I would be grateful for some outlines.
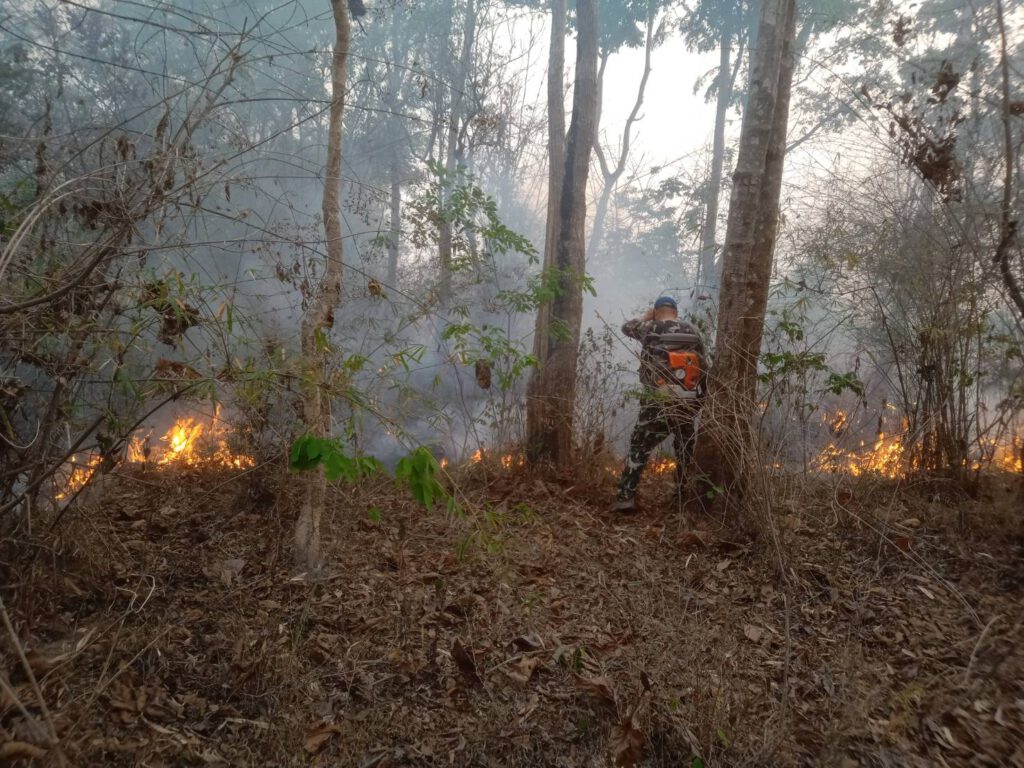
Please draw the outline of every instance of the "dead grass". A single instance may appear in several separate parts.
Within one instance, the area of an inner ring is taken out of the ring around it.
[[[643,512],[622,519],[603,511],[613,477],[570,490],[531,477],[477,472],[466,485],[470,514],[458,520],[416,509],[386,484],[335,491],[328,543],[329,573],[317,584],[293,578],[286,543],[295,512],[273,476],[134,471],[110,478],[73,512],[57,537],[40,543],[5,542],[2,553],[8,603],[71,765],[603,766],[638,753],[647,766],[732,765],[1024,765],[1024,648],[1020,645],[1024,555],[1020,515],[1007,513],[1015,491],[993,486],[993,498],[957,511],[940,498],[885,486],[820,486],[781,483],[772,501],[786,576],[779,578],[779,555],[719,520],[687,526],[663,480],[645,483]],[[19,699],[34,716],[40,709],[7,641],[2,662]],[[0,702],[4,740],[32,743],[33,736],[14,702]]]

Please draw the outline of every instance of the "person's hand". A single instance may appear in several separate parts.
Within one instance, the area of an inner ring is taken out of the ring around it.
[[[641,320],[645,322],[650,321],[654,319],[654,308],[649,308],[642,317]]]

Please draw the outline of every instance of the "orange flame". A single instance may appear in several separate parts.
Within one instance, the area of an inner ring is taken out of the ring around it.
[[[845,472],[856,477],[868,474],[894,479],[905,476],[907,471],[921,466],[920,458],[910,457],[900,436],[888,436],[884,433],[880,433],[870,449],[862,442],[859,450],[847,450],[830,442],[820,453],[813,463],[817,469],[827,472]],[[971,465],[972,469],[979,470],[985,466],[1011,473],[1024,473],[1024,440],[1016,436],[1007,443],[998,443],[994,440],[984,441],[982,447],[983,460],[974,460]]]
[[[839,447],[832,443],[826,446],[813,463],[818,469],[828,472],[847,472],[856,477],[867,474],[873,474],[893,479],[903,475],[905,468],[904,447],[899,437],[887,437],[885,433],[879,433],[877,439],[869,450],[862,441],[859,451],[850,451]]]
[[[498,460],[503,469],[508,470],[525,466],[525,458],[523,454],[513,453],[510,453],[499,456]],[[485,450],[478,448],[470,457],[471,463],[481,463],[486,458],[487,454]]]
[[[132,439],[128,449],[127,458],[131,463],[147,463],[151,461],[158,465],[215,466],[240,469],[255,466],[255,460],[250,456],[233,452],[228,445],[225,424],[220,418],[220,409],[218,405],[210,422],[206,424],[193,417],[185,417],[175,422],[159,440],[161,444],[155,452],[151,446],[149,437]]]
[[[822,412],[822,420],[833,434],[840,434],[849,425],[849,418],[844,410],[838,410],[830,417],[827,412]]]
[[[227,431],[218,406],[208,424],[193,417],[184,417],[175,422],[158,441],[156,445],[152,444],[151,435],[133,437],[127,446],[126,461],[132,464],[154,464],[160,466],[202,466],[241,469],[255,466],[255,459],[249,455],[233,452],[228,444]],[[98,454],[85,454],[73,458],[59,475],[59,490],[53,495],[56,500],[67,499],[88,483],[99,468],[103,458]]]
[[[61,488],[55,495],[55,500],[63,500],[72,496],[89,482],[98,470],[103,458],[98,454],[91,454],[82,459],[75,458],[68,462],[68,473],[62,484]]]
[[[676,467],[676,460],[669,458],[658,458],[649,463],[647,471],[653,474],[663,474],[674,471]]]
[[[520,454],[508,454],[501,456],[500,463],[505,470],[509,470],[525,466],[525,457]]]
[[[982,461],[973,462],[972,468],[978,470],[987,464],[993,468],[1012,473],[1024,473],[1024,439],[1015,436],[1009,442],[1001,443],[993,439],[987,439],[982,442]]]

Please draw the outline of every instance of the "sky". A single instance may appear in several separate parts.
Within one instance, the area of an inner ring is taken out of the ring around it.
[[[694,84],[700,76],[718,64],[718,52],[699,54],[687,51],[682,38],[672,37],[652,52],[652,71],[648,82],[641,114],[643,118],[634,128],[633,157],[645,156],[653,163],[663,163],[691,153],[710,143],[715,120],[715,104],[704,102],[703,91],[694,95]],[[605,146],[616,146],[624,124],[633,106],[644,62],[643,49],[625,49],[610,57],[606,72],[601,132]]]

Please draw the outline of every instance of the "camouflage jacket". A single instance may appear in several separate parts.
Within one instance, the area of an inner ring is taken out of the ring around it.
[[[641,383],[646,387],[653,388],[657,386],[658,375],[656,361],[647,340],[651,334],[677,333],[690,333],[700,338],[700,334],[694,326],[678,318],[674,319],[658,321],[654,320],[642,320],[637,318],[627,321],[622,327],[622,333],[629,337],[640,341],[642,345],[639,374]],[[702,342],[697,350],[703,359],[706,353]]]

